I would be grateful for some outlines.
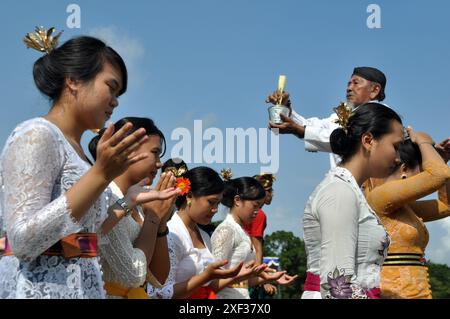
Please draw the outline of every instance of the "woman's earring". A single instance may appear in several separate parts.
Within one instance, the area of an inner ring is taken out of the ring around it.
[[[192,204],[192,201],[188,201],[187,204],[190,208]]]
[[[70,92],[76,99],[77,95],[77,91],[76,90],[70,89]]]
[[[407,175],[405,173],[401,175],[401,177],[402,179],[406,179],[407,177]]]

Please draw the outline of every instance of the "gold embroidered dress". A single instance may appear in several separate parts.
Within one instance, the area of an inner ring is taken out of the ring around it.
[[[433,298],[429,283],[428,270],[424,263],[423,255],[429,240],[429,235],[424,222],[437,220],[450,215],[448,200],[450,193],[450,169],[447,165],[436,162],[429,161],[423,163],[423,171],[410,178],[388,182],[378,186],[366,194],[369,203],[379,216],[391,239],[391,244],[388,251],[388,256],[382,268],[381,275],[381,292],[382,298]],[[417,201],[418,199],[426,196],[436,191],[438,189],[438,200],[429,200]]]

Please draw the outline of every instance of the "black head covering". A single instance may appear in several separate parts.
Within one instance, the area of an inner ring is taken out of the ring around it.
[[[375,82],[381,85],[381,90],[377,98],[378,98],[379,101],[383,101],[385,99],[385,95],[384,90],[385,90],[386,82],[387,81],[385,76],[384,73],[377,69],[372,67],[355,67],[352,75],[356,75],[361,77],[369,81]]]

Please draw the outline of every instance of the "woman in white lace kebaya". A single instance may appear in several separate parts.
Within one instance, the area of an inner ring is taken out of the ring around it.
[[[151,282],[155,286],[160,287],[160,282],[165,282],[169,271],[169,259],[167,241],[167,221],[178,192],[175,188],[175,177],[170,173],[163,174],[155,189],[165,192],[167,196],[172,196],[166,200],[155,201],[138,205],[125,217],[105,235],[100,234],[99,245],[99,252],[106,292],[108,298],[144,299],[149,297],[144,289],[146,280]],[[144,152],[150,155],[146,159],[132,165],[121,175],[110,184],[112,194],[109,199],[109,204],[111,205],[128,193],[131,187],[143,179],[148,179],[145,184],[151,184],[161,166],[160,157],[165,151],[165,139],[163,134],[155,125],[152,120],[147,118],[127,117],[116,122],[114,126],[117,131],[128,122],[133,123],[133,131],[143,127],[149,137],[147,141],[141,144],[136,151],[137,155]],[[91,155],[96,158],[97,144],[102,134],[102,130],[89,144]]]
[[[161,290],[149,285],[149,292],[152,298],[181,298],[204,299],[216,299],[216,293],[230,284],[237,282],[252,273],[255,269],[251,263],[243,267],[243,261],[228,269],[221,269],[228,261],[215,259],[211,252],[211,243],[209,235],[198,227],[197,224],[205,225],[209,224],[216,213],[219,204],[222,198],[222,193],[224,189],[224,183],[216,171],[206,167],[196,167],[183,175],[186,184],[190,184],[190,188],[177,199],[176,204],[179,210],[174,215],[168,224],[170,230],[169,237],[169,250],[171,266],[168,281]]]
[[[303,218],[304,236],[307,255],[307,277],[302,298],[307,299],[331,298],[336,299],[380,299],[380,272],[389,244],[389,238],[387,233],[374,211],[370,208],[361,190],[361,185],[370,177],[381,178],[386,177],[398,159],[397,149],[403,140],[403,130],[400,117],[391,109],[381,104],[369,103],[359,107],[351,115],[344,106],[336,110],[341,128],[336,129],[329,138],[333,152],[341,156],[342,161],[338,167],[331,169],[325,178],[316,188],[310,197],[305,209]]]
[[[255,179],[251,177],[242,177],[226,181],[225,189],[222,200],[222,204],[229,208],[230,212],[222,223],[220,223],[214,232],[211,239],[212,243],[212,251],[215,258],[219,260],[229,260],[229,264],[224,268],[234,267],[242,261],[247,262],[254,262],[256,257],[255,250],[252,244],[250,236],[246,233],[243,227],[254,219],[260,208],[263,205],[266,194],[264,189],[260,183]],[[241,282],[231,284],[217,293],[217,298],[222,299],[250,299],[249,295],[248,288],[268,282],[273,281],[277,281],[281,284],[288,284],[295,280],[297,276],[292,277],[284,274],[286,272],[277,272],[273,273],[265,272],[267,265],[263,264],[258,266],[256,272],[246,278]],[[223,174],[225,179],[228,176]]]
[[[0,299],[7,298],[104,298],[104,292],[100,266],[96,254],[96,232],[107,215],[106,196],[103,192],[111,181],[122,173],[129,165],[145,158],[145,154],[133,155],[131,151],[148,138],[143,130],[127,135],[130,125],[115,133],[111,124],[98,144],[97,162],[91,167],[80,146],[80,139],[85,130],[103,127],[118,104],[117,97],[126,91],[127,81],[126,67],[120,56],[100,40],[89,37],[79,37],[68,41],[58,48],[46,46],[41,49],[49,52],[35,62],[33,71],[35,82],[39,90],[53,101],[52,108],[46,116],[29,120],[17,126],[9,137],[1,155],[0,166],[1,207],[0,216],[7,239],[5,256],[0,259]],[[55,44],[51,40],[35,43],[34,47],[44,44]],[[40,34],[47,34],[45,29]]]

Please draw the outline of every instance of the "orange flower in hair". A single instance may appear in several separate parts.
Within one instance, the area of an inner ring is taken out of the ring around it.
[[[190,191],[191,187],[190,186],[191,184],[189,179],[184,177],[178,177],[176,180],[176,188],[180,189],[181,191],[179,195],[182,196],[186,194]]]

